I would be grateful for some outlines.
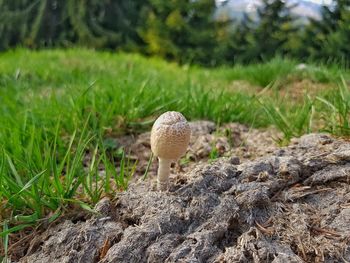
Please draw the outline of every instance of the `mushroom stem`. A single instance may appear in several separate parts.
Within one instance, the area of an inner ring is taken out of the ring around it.
[[[159,162],[158,173],[157,182],[157,186],[158,190],[163,191],[167,190],[168,186],[169,177],[170,173],[170,169],[172,161],[172,160],[161,158],[158,157]]]

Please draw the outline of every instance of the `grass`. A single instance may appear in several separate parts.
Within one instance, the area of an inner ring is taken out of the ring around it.
[[[341,136],[349,136],[350,91],[347,85],[350,72],[335,66],[320,66],[312,65],[301,71],[296,69],[297,62],[277,59],[264,64],[229,68],[209,69],[187,66],[180,66],[157,59],[147,59],[138,55],[116,54],[80,49],[42,51],[38,52],[19,49],[0,54],[0,221],[4,222],[0,236],[7,246],[9,233],[42,222],[52,222],[74,205],[89,210],[103,195],[111,195],[114,191],[126,189],[137,163],[131,162],[122,148],[111,139],[126,133],[136,133],[149,130],[155,117],[164,111],[171,110],[181,111],[189,119],[208,119],[218,123],[238,122],[257,127],[275,126],[283,132],[285,141],[308,132],[323,130]],[[292,98],[293,93],[282,93],[285,85],[299,79],[306,79],[313,83],[322,83],[329,85],[329,89],[316,92],[316,96],[305,93],[296,100]],[[249,92],[229,88],[237,80],[248,82]]]
[[[317,97],[317,100],[323,104],[327,108],[321,113],[321,117],[325,124],[323,129],[328,132],[340,136],[350,136],[350,121],[349,117],[350,111],[350,91],[348,86],[344,78],[342,78],[342,82],[338,85],[338,89],[334,92],[324,97]]]

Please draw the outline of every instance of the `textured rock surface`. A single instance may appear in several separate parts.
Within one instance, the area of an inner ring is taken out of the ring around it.
[[[350,143],[334,139],[324,135],[312,134],[293,141],[290,146],[276,150],[271,155],[262,157],[252,161],[245,161],[240,164],[235,158],[223,158],[211,164],[202,164],[197,166],[190,172],[172,178],[169,192],[157,192],[153,190],[151,182],[139,182],[132,184],[127,192],[118,195],[116,201],[110,203],[105,198],[96,208],[102,215],[75,223],[68,221],[51,228],[33,240],[27,255],[19,262],[85,262],[256,262],[343,262],[350,261],[350,184]]]
[[[177,174],[185,173],[190,171],[199,163],[205,163],[210,159],[214,159],[220,157],[237,157],[243,160],[251,159],[269,154],[276,150],[277,146],[276,142],[282,135],[272,128],[266,129],[258,129],[250,128],[244,125],[236,123],[229,123],[222,126],[216,126],[215,123],[208,121],[194,121],[189,123],[191,130],[191,138],[189,147],[187,153],[176,166]],[[111,139],[118,147],[122,146],[126,148],[126,152],[130,152],[131,159],[137,159],[139,164],[136,171],[135,180],[141,177],[144,173],[151,155],[150,138],[150,131],[136,136],[131,135],[121,137],[117,139]],[[150,177],[155,176],[157,172],[157,163],[153,161],[148,172]]]

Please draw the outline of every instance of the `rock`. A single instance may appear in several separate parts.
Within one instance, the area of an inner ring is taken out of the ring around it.
[[[206,121],[191,121],[193,122],[189,122],[189,123],[191,130],[192,135],[196,136],[209,134],[213,133],[216,129],[216,126],[214,122]]]
[[[20,262],[32,263],[61,262],[68,262],[87,263],[98,262],[100,258],[100,252],[106,240],[110,240],[111,244],[119,241],[123,233],[123,231],[120,223],[94,220],[91,220],[86,222],[79,222],[75,224],[70,221],[66,221],[47,231],[41,238],[41,246],[37,246],[37,250],[32,254],[21,259]],[[34,239],[32,243],[37,242]]]
[[[189,172],[171,179],[169,192],[158,192],[152,189],[152,181],[132,183],[126,192],[118,194],[116,203],[112,204],[106,199],[101,201],[95,209],[105,216],[113,215],[109,220],[103,221],[93,217],[85,222],[81,221],[75,223],[68,221],[49,229],[36,239],[40,241],[40,246],[33,244],[27,255],[18,262],[87,262],[199,262],[338,262],[349,261],[349,213],[350,195],[348,153],[350,143],[332,138],[326,135],[310,134],[295,140],[292,145],[276,151],[272,154],[248,161],[244,160],[238,166],[239,160],[234,154],[231,158],[223,158],[209,164],[198,165]]]
[[[97,212],[99,216],[106,217],[110,216],[111,212],[111,202],[109,198],[108,197],[104,197],[96,204],[94,208],[95,212]]]

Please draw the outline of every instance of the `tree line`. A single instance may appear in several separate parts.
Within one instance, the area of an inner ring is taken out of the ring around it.
[[[215,0],[74,0],[61,1],[57,0],[0,0],[0,50],[4,50],[17,46],[23,46],[31,48],[85,46],[100,49],[120,50],[158,56],[182,63],[193,63],[208,66],[265,61],[277,56],[292,58],[302,61],[315,61],[343,63],[346,65],[350,58],[350,0],[335,0],[332,6],[322,6],[320,20],[310,18],[308,23],[300,23],[300,19],[291,13],[292,6],[288,5],[282,0],[263,0],[254,18],[246,14],[241,20],[233,20],[224,14],[216,15],[217,8]]]

